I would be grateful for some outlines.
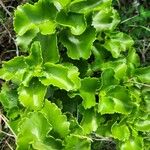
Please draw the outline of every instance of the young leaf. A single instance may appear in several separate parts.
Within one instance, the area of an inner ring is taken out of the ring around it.
[[[78,77],[79,73],[77,68],[74,66],[73,65],[67,66],[61,64],[57,64],[47,63],[43,66],[45,67],[43,71],[44,76],[39,78],[42,83],[47,86],[52,84],[53,85],[59,87],[60,89],[64,89],[68,91],[71,90],[77,90],[80,86],[80,78]]]
[[[22,85],[19,87],[18,92],[19,96],[19,100],[23,106],[28,108],[31,109],[36,110],[41,109],[43,105],[44,99],[46,92],[47,87],[42,84],[41,83],[37,78],[33,78],[30,82],[28,87],[26,87]]]
[[[84,15],[77,13],[69,12],[67,13],[63,11],[61,11],[57,14],[56,21],[57,23],[63,26],[68,27],[71,29],[71,33],[75,35],[79,35],[83,33],[85,31],[86,27],[86,22],[84,16]]]
[[[58,133],[61,138],[63,138],[68,135],[70,131],[69,129],[69,125],[70,125],[68,121],[67,123],[67,119],[66,116],[62,114],[61,110],[53,103],[49,102],[51,101],[46,100],[45,103],[44,107],[42,108],[40,112],[45,116],[46,119],[47,117],[48,122],[52,125],[54,132]]]
[[[61,37],[61,41],[63,44],[67,49],[67,53],[70,58],[74,59],[78,59],[82,58],[87,59],[90,57],[91,53],[92,46],[94,41],[96,38],[96,36],[95,29],[91,27],[87,28],[85,32],[82,34],[77,36],[70,34],[67,32],[63,32]]]

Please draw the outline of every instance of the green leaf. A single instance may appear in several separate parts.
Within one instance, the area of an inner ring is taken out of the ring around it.
[[[128,140],[130,136],[130,132],[129,129],[126,124],[119,124],[116,122],[115,122],[112,127],[111,130],[113,137],[122,141]]]
[[[0,78],[5,80],[7,81],[12,80],[12,81],[17,83],[19,84],[22,80],[22,79],[27,67],[28,67],[27,64],[26,64],[23,56],[18,56],[20,57],[16,57],[6,62],[3,62],[2,70],[1,68],[0,71]]]
[[[120,21],[119,16],[117,12],[117,11],[112,8],[109,8],[105,7],[93,15],[93,19],[92,24],[97,31],[101,31],[114,30]]]
[[[44,71],[44,77],[39,78],[42,83],[47,86],[49,85],[53,85],[59,87],[60,89],[64,89],[68,91],[71,90],[75,90],[79,89],[80,85],[80,78],[78,77],[79,73],[77,68],[75,66],[71,65],[66,66],[61,64],[57,64],[47,63],[43,66],[45,67],[43,71]]]
[[[141,137],[134,137],[136,138],[131,138],[131,139],[125,142],[121,145],[120,150],[143,150],[143,141]]]
[[[30,82],[28,87],[23,86],[23,85],[19,87],[18,92],[19,96],[19,100],[23,106],[28,108],[31,109],[36,110],[41,109],[43,105],[44,99],[46,92],[47,88],[42,84],[41,83],[37,78],[33,78]]]
[[[57,23],[65,27],[69,27],[71,29],[71,33],[75,35],[79,35],[83,33],[85,31],[86,27],[86,22],[84,16],[84,15],[77,13],[69,12],[67,13],[63,11],[61,11],[57,14],[56,21]]]
[[[149,119],[145,120],[140,120],[135,123],[136,130],[141,131],[145,131],[149,132],[150,130],[150,119],[148,120]]]
[[[8,86],[8,85],[4,83],[2,86],[1,92],[0,95],[0,103],[2,104],[3,108],[7,113],[7,114],[9,117],[10,118],[14,118],[18,116],[18,95],[16,90],[15,89],[11,89],[11,86]]]
[[[17,41],[17,46],[18,44],[21,48],[21,51],[25,51],[25,52],[30,48],[28,48],[30,44],[33,40],[35,36],[36,36],[39,31],[37,28],[33,28],[33,29],[28,30],[26,33],[20,36],[17,36],[16,43]]]
[[[99,123],[98,119],[99,119],[100,116],[99,116],[95,113],[93,109],[87,109],[89,110],[85,110],[85,112],[83,114],[83,118],[81,122],[81,127],[83,128],[83,132],[86,136],[86,134],[90,134],[92,132],[96,131],[98,127]]]
[[[67,6],[70,2],[72,0],[53,0],[56,5],[57,5],[58,2],[62,7],[63,7]],[[56,4],[56,2],[57,2],[57,3]]]
[[[83,136],[75,135],[72,135],[68,136],[65,140],[65,148],[63,149],[68,150],[91,150],[90,141],[87,137]]]
[[[68,121],[67,123],[67,119],[65,115],[63,115],[61,111],[55,104],[50,102],[51,101],[46,100],[45,103],[44,107],[42,108],[40,112],[45,116],[46,119],[47,117],[48,122],[52,125],[54,132],[58,133],[61,138],[66,138],[64,137],[68,135],[70,131],[69,129],[69,125],[70,125]]]
[[[131,37],[124,33],[120,32],[115,32],[117,33],[113,32],[115,33],[108,34],[104,44],[104,47],[109,51],[110,51],[113,57],[116,58],[120,57],[120,53],[123,51],[127,51],[126,50],[131,48],[132,47],[134,43]]]
[[[15,12],[14,24],[14,28],[18,35],[21,36],[27,32],[29,30],[37,28],[41,33],[45,35],[46,34],[51,34],[55,32],[55,26],[56,26],[54,21],[52,20],[55,18],[56,14],[57,11],[55,7],[50,1],[44,0],[39,0],[38,2],[33,5],[29,4],[28,3],[23,5],[24,6],[19,6]],[[21,20],[23,21],[20,21]]]
[[[144,83],[148,83],[149,85],[150,81],[150,67],[148,66],[149,67],[145,67],[136,69],[135,74],[140,81]]]
[[[33,113],[29,113],[24,119],[22,119],[19,129],[20,128],[17,140],[17,150],[26,150],[30,149],[32,144],[34,145],[35,144],[38,142],[41,143],[43,143],[44,146],[45,144],[44,142],[49,132],[52,128],[50,124],[49,124],[47,120],[41,113],[37,112],[31,112]],[[38,150],[40,150],[39,148]]]
[[[79,91],[80,92],[80,96],[83,98],[83,102],[82,103],[85,109],[90,108],[96,105],[96,101],[95,94],[96,90],[98,87],[98,79],[96,78],[92,78],[88,77],[90,78],[85,78],[81,80],[81,87]]]
[[[107,69],[102,72],[101,78],[102,82],[101,86],[101,90],[105,89],[109,88],[108,89],[112,87],[110,86],[118,85],[119,83],[119,81],[117,79],[116,80],[114,76],[115,74],[114,70],[110,68],[111,69]]]
[[[116,113],[127,114],[131,113],[133,106],[133,104],[132,104],[129,92],[125,87],[119,86],[115,86],[111,88],[107,91],[103,91],[102,94],[100,91],[100,101],[98,107],[99,108],[98,111],[102,114],[112,114]]]
[[[90,27],[91,28],[87,28],[86,31],[82,34],[78,36],[73,35],[68,33],[69,32],[63,32],[61,37],[61,41],[63,44],[67,49],[67,53],[70,58],[74,59],[78,59],[82,58],[87,59],[90,57],[91,53],[92,46],[94,41],[96,38],[96,36],[95,29],[94,29]]]
[[[30,51],[30,55],[29,56],[25,58],[26,63],[31,67],[39,66],[42,65],[43,61],[41,49],[41,46],[39,42],[34,42],[31,47]]]
[[[44,62],[48,62],[57,63],[59,60],[59,53],[57,45],[57,38],[56,34],[48,35],[46,35],[38,34],[36,38],[33,40],[37,41],[36,40],[40,42],[41,46],[43,60]]]
[[[107,7],[110,7],[112,1],[110,0],[93,0],[95,1],[91,0],[77,0],[73,1],[70,5],[70,10],[74,12],[85,13],[85,14],[90,12],[93,11],[100,10]]]

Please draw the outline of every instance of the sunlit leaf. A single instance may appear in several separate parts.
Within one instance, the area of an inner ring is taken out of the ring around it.
[[[117,121],[115,124],[114,123],[111,129],[111,130],[113,137],[118,139],[122,141],[128,140],[130,135],[130,132],[128,126],[124,124],[123,125],[121,124],[117,124]]]
[[[72,135],[68,136],[65,140],[65,150],[71,150],[69,149],[74,150],[80,150],[78,149],[83,150],[91,150],[90,141],[87,137],[76,135]]]
[[[111,8],[104,7],[104,8],[99,11],[98,12],[94,14],[93,19],[92,25],[94,26],[97,31],[102,31],[111,30],[115,29],[118,24],[120,21],[119,16],[116,10],[115,10]]]
[[[60,89],[64,89],[68,91],[71,90],[77,90],[80,86],[80,80],[78,76],[79,74],[78,70],[75,66],[69,65],[70,66],[65,66],[61,64],[57,64],[47,63],[43,66],[45,67],[44,70],[44,76],[46,77],[41,77],[40,80],[43,84],[47,86],[49,85],[53,85],[59,87]]]
[[[70,10],[74,12],[87,13],[92,12],[90,11],[100,10],[107,7],[110,7],[111,3],[111,0],[93,0],[95,1],[91,0],[75,0],[71,3],[70,8]]]
[[[134,137],[136,138],[132,138],[125,142],[121,145],[120,150],[134,150],[132,149],[137,150],[142,150],[143,148],[143,142],[142,138],[138,137]]]
[[[100,91],[100,100],[98,108],[99,106],[99,112],[101,112],[101,114],[112,114],[116,113],[127,114],[131,113],[133,106],[128,90],[124,87],[120,86],[115,86],[113,87],[109,90],[106,92],[101,93]]]
[[[4,68],[0,69],[0,78],[6,80],[6,81],[11,80],[17,83],[20,83],[22,80],[24,74],[26,70],[26,68],[28,68],[27,64],[26,64],[23,56],[19,56],[21,57],[15,57],[15,58],[3,63],[3,67]]]
[[[149,133],[150,129],[150,119],[147,118],[147,120],[140,120],[135,123],[135,126],[138,131],[148,131]]]
[[[89,109],[91,110],[86,110],[83,114],[83,118],[81,122],[81,127],[83,128],[84,132],[84,134],[90,134],[92,132],[96,131],[98,127],[99,123],[98,120],[100,116],[97,115],[93,110],[94,109]]]
[[[69,135],[70,130],[69,129],[69,125],[70,125],[68,121],[67,123],[67,119],[66,116],[62,114],[61,110],[53,103],[49,102],[51,101],[46,100],[45,103],[45,104],[41,111],[40,111],[45,117],[46,119],[47,117],[48,122],[52,125],[54,132],[58,133],[61,138],[64,138],[68,133]]]
[[[66,48],[67,48],[67,52],[68,56],[72,58],[73,59],[78,59],[82,58],[87,59],[90,57],[91,53],[92,46],[94,41],[96,37],[96,34],[94,29],[92,28],[87,28],[85,32],[82,34],[78,36],[73,35],[67,32],[63,32],[61,37],[61,41]]]
[[[37,110],[37,109],[41,109],[43,105],[44,99],[46,93],[46,89],[48,89],[42,84],[41,83],[37,78],[33,78],[30,82],[28,87],[23,86],[23,85],[19,87],[18,91],[19,95],[19,99],[21,103],[24,107],[26,107],[30,109]]]
[[[68,27],[71,29],[71,33],[75,35],[79,35],[83,33],[84,32],[86,28],[86,24],[85,20],[84,15],[77,13],[75,13],[71,12],[67,13],[63,11],[60,11],[57,15],[56,19],[57,23],[63,26]]]
[[[42,145],[47,145],[44,142],[46,138],[48,133],[52,128],[50,124],[49,124],[47,120],[41,113],[37,112],[33,112],[29,114],[27,114],[29,115],[22,120],[19,129],[20,127],[20,133],[19,131],[17,142],[17,150],[26,150],[30,149],[32,144],[34,145],[35,143],[35,146],[37,142],[42,143],[44,144]],[[38,150],[40,150],[39,148]]]
[[[129,49],[133,46],[134,43],[131,37],[124,33],[120,32],[114,33],[116,32],[112,33],[109,35],[110,34],[106,35],[109,36],[106,38],[109,38],[105,40],[104,46],[107,50],[111,52],[111,53],[114,58],[118,58],[119,57],[121,52],[124,51],[128,50]]]

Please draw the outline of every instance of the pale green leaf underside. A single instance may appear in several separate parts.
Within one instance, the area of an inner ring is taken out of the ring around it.
[[[42,71],[44,71],[44,77],[41,77],[40,80],[43,84],[47,86],[49,85],[53,85],[59,87],[60,89],[64,89],[68,91],[71,90],[77,90],[80,86],[80,78],[78,77],[79,73],[77,68],[76,67],[71,65],[72,66],[66,66],[61,64],[57,64],[47,63],[43,66],[46,68]]]
[[[69,134],[70,130],[69,129],[69,125],[70,125],[68,121],[67,120],[66,116],[62,114],[61,110],[56,106],[56,104],[49,102],[51,101],[46,100],[45,103],[44,107],[42,108],[40,112],[45,116],[45,119],[46,117],[48,121],[52,126],[55,133],[56,131],[57,135],[58,133],[60,137],[63,138],[68,134]]]

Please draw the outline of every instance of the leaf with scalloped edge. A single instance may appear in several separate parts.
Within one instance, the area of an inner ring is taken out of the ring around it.
[[[86,136],[86,134],[90,134],[92,132],[96,131],[99,125],[99,121],[100,115],[98,116],[94,110],[95,109],[89,109],[87,111],[86,109],[83,113],[82,112],[83,118],[80,124],[83,129],[83,132]]]
[[[133,108],[133,104],[132,104],[129,91],[124,87],[122,86],[113,86],[115,87],[111,87],[108,91],[103,91],[102,94],[100,90],[100,101],[98,105],[98,111],[102,114],[112,114],[117,113],[126,114],[130,114]]]
[[[73,12],[77,12],[86,14],[90,12],[103,9],[107,7],[108,8],[111,6],[112,0],[76,0],[72,2],[71,2],[70,6],[70,10]]]
[[[78,77],[79,75],[78,69],[75,66],[71,65],[54,64],[52,63],[46,63],[44,66],[43,75],[44,73],[43,77],[41,77],[39,78],[42,83],[43,84],[47,86],[49,85],[53,85],[59,87],[60,89],[64,89],[68,91],[71,90],[76,90],[80,88],[80,78]]]
[[[130,136],[130,132],[128,126],[125,124],[119,124],[116,122],[112,125],[111,130],[113,137],[114,138],[118,139],[122,141],[128,140]]]
[[[27,67],[28,69],[28,67],[25,61],[23,56],[18,56],[20,57],[16,57],[6,62],[3,62],[2,68],[0,70],[0,78],[5,80],[7,81],[12,80],[14,82],[19,83],[17,84],[21,83],[21,82],[23,78],[23,76],[26,70]]]
[[[92,24],[97,31],[101,31],[114,30],[120,21],[119,15],[118,15],[117,11],[110,7],[106,8],[108,7],[104,8],[97,12],[93,15],[93,19]]]
[[[61,138],[65,138],[69,133],[70,132],[69,127],[70,123],[67,121],[67,117],[66,116],[62,114],[61,110],[58,108],[56,104],[49,102],[51,101],[45,100],[45,102],[44,106],[40,111],[45,117],[46,119],[47,117],[48,122],[52,125],[54,132],[58,133]]]
[[[48,134],[52,128],[51,124],[47,121],[47,120],[41,113],[37,112],[31,112],[25,117],[21,120],[19,127],[19,132],[17,140],[17,150],[26,150],[31,149],[31,145],[33,144],[33,145],[37,143],[38,142],[43,143],[43,145],[48,145],[44,143]],[[40,150],[39,148],[38,150]]]
[[[42,108],[43,106],[44,98],[46,93],[47,87],[42,84],[37,78],[32,78],[32,80],[30,82],[28,87],[26,87],[22,85],[20,86],[18,90],[19,98],[20,103],[25,107],[29,108],[30,109],[37,110]]]
[[[98,83],[99,83],[97,78],[92,78],[88,77],[81,80],[81,88],[79,89],[80,95],[81,96],[83,100],[82,104],[86,110],[87,109],[90,108],[96,105],[96,101],[95,94],[96,90],[98,87]]]
[[[41,66],[43,62],[42,54],[41,50],[41,46],[39,42],[34,42],[31,46],[30,51],[30,55],[25,58],[26,63],[31,67]]]
[[[107,36],[105,42],[103,46],[109,51],[110,51],[113,57],[116,58],[120,57],[120,53],[123,51],[125,51],[129,49],[133,46],[134,42],[132,38],[128,35],[122,32],[113,32],[115,33],[107,34]]]
[[[144,83],[148,83],[149,85],[150,81],[150,66],[146,67],[138,68],[135,70],[135,75],[140,81]]]
[[[66,137],[64,144],[65,146],[64,150],[91,150],[91,142],[88,137],[84,136],[76,135],[71,134],[71,135]]]
[[[59,57],[59,51],[57,45],[57,36],[56,34],[46,35],[38,34],[36,38],[33,40],[37,41],[36,40],[40,42],[42,54],[43,59],[44,63],[47,62],[57,63],[59,60],[60,55]]]
[[[78,13],[70,12],[67,13],[62,10],[63,11],[61,11],[57,14],[56,21],[59,24],[65,27],[69,27],[71,31],[71,33],[75,35],[79,35],[83,33],[86,29],[86,25],[87,27],[84,15]]]
[[[52,34],[55,32],[56,24],[54,21],[54,20],[56,16],[57,10],[53,3],[49,1],[45,0],[39,0],[38,2],[33,5],[29,4],[28,3],[18,7],[16,11],[15,10],[14,23],[14,28],[16,32],[18,35],[18,40],[17,38],[18,44],[19,44],[25,48],[24,51],[27,51],[26,47],[27,48],[29,44],[36,35],[39,32],[44,35],[48,34]],[[28,40],[27,41],[27,43],[24,43],[24,39]]]
[[[67,49],[67,53],[70,58],[74,59],[78,59],[82,58],[87,59],[90,57],[91,53],[92,46],[94,41],[96,38],[96,36],[95,29],[91,27],[87,28],[86,30],[83,34],[76,36],[71,34],[67,32],[63,32],[61,36],[61,41],[63,44]]]
[[[134,137],[136,138],[131,138],[123,143],[121,144],[120,149],[121,150],[143,150],[143,139],[140,137]]]
[[[139,120],[135,122],[135,126],[136,130],[141,131],[145,131],[149,132],[150,130],[150,117],[148,118],[146,119],[148,120]]]

